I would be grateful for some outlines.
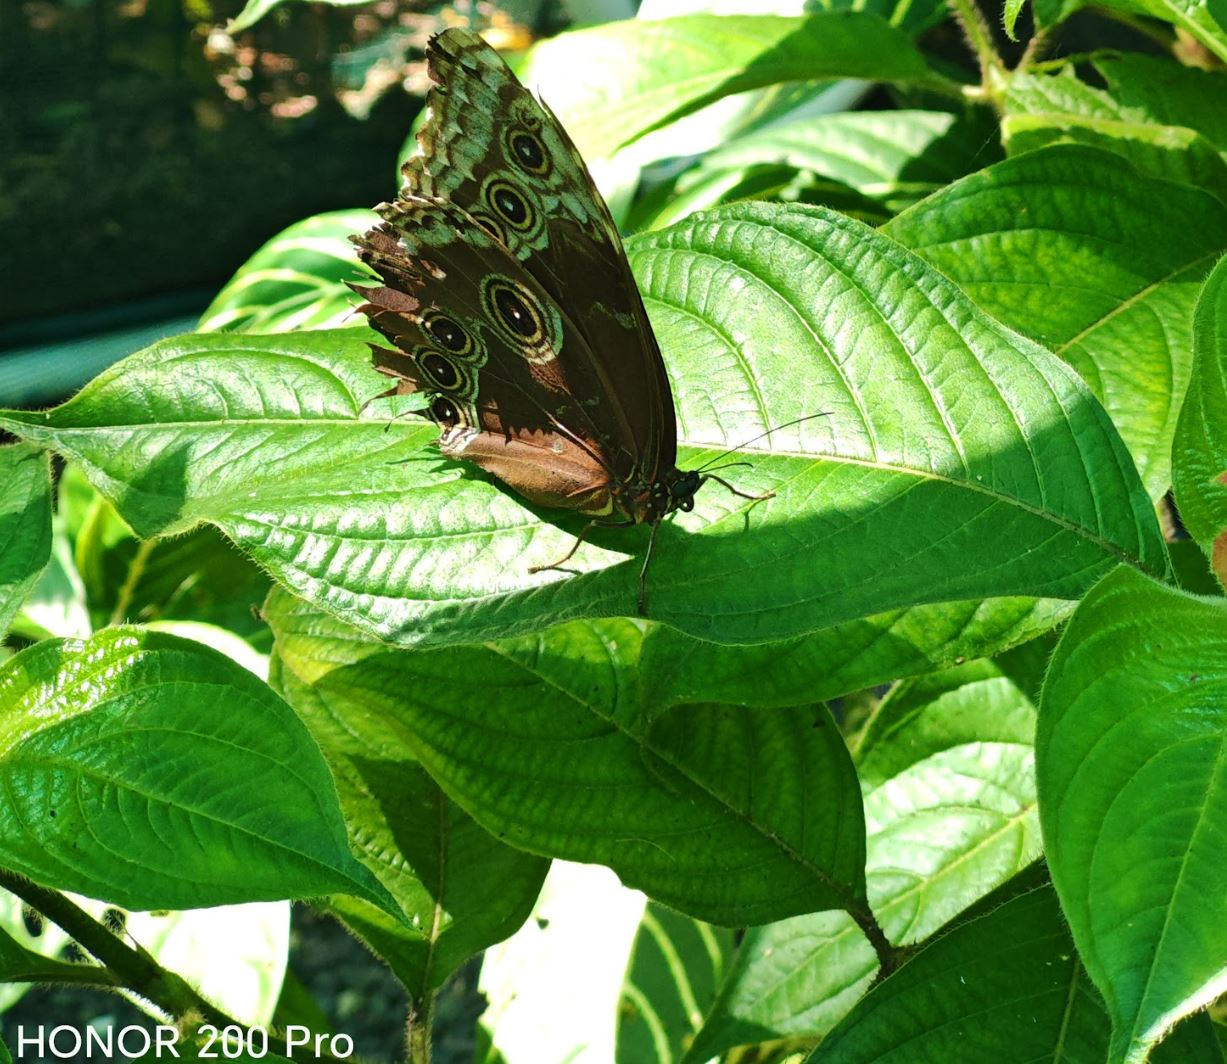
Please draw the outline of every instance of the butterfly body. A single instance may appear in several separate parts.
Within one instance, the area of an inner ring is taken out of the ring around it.
[[[689,510],[705,476],[677,469],[677,429],[669,379],[615,226],[575,147],[555,117],[520,84],[496,52],[475,35],[453,28],[432,39],[426,54],[435,86],[427,100],[431,115],[419,135],[420,152],[403,165],[404,184],[396,200],[375,208],[383,221],[354,242],[382,283],[356,287],[367,300],[362,309],[389,344],[374,348],[375,366],[396,380],[395,393],[423,393],[428,401],[421,413],[440,427],[439,447],[444,456],[472,462],[536,505],[583,514],[604,525],[657,524],[674,509]]]

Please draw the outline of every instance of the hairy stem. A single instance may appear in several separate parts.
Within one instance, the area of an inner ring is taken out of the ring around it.
[[[191,1011],[197,1013],[205,1020],[220,1027],[236,1022],[202,997],[182,978],[163,969],[144,951],[130,946],[59,892],[42,887],[7,869],[0,869],[0,886],[8,890],[65,931],[85,950],[105,966],[123,987],[132,991],[172,1016],[179,1017]]]
[[[979,65],[981,76],[981,88],[990,100],[995,100],[1000,90],[1004,68],[994,44],[992,33],[987,21],[975,0],[951,0],[950,6]]]
[[[407,1027],[407,1033],[409,1064],[430,1064],[432,1055],[431,1037],[433,1018],[434,996],[428,993],[420,1004],[411,1005]]]

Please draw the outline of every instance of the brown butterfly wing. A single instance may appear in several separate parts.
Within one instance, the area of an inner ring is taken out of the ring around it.
[[[379,208],[384,222],[357,239],[360,257],[378,273],[383,285],[357,288],[369,300],[362,309],[392,347],[375,349],[376,367],[399,380],[399,393],[423,392],[431,398],[424,414],[441,426],[440,447],[446,456],[473,461],[534,503],[596,515],[616,510],[615,440],[631,429],[595,415],[609,382],[571,319],[511,253],[461,209],[442,201],[404,198]]]
[[[433,39],[427,53],[432,78],[437,82],[428,99],[430,117],[419,135],[421,153],[404,164],[404,195],[446,200],[468,213],[499,241],[572,320],[584,348],[598,364],[605,387],[588,413],[601,430],[616,482],[642,487],[675,468],[677,431],[670,383],[616,228],[578,152],[559,122],[520,84],[497,53],[476,35],[452,28]]]

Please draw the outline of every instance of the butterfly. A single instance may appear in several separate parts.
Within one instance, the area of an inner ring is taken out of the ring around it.
[[[650,524],[652,531],[639,578],[638,612],[645,613],[645,581],[657,529],[668,513],[692,510],[696,492],[711,478],[744,498],[759,499],[702,470],[678,470],[675,408],[666,369],[612,217],[573,143],[553,113],[520,83],[495,50],[474,33],[452,28],[432,38],[426,50],[432,87],[418,152],[403,165],[403,185],[395,201],[375,208],[382,221],[354,240],[360,257],[382,283],[352,286],[367,300],[361,309],[390,346],[373,345],[375,367],[398,382],[384,395],[422,393],[427,403],[419,413],[440,426],[439,449],[445,457],[472,462],[534,505],[584,514],[592,519],[565,557],[533,571],[563,567],[593,527]]]

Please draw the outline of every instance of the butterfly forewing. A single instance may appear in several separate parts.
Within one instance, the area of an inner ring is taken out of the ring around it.
[[[668,378],[614,223],[583,162],[561,125],[515,78],[497,53],[478,37],[461,30],[448,30],[434,39],[427,50],[431,76],[438,83],[429,96],[430,117],[419,136],[421,151],[405,164],[403,196],[445,201],[459,208],[497,239],[559,307],[565,308],[583,343],[561,355],[567,363],[580,356],[594,361],[592,375],[605,383],[599,402],[587,411],[608,448],[605,458],[617,482],[648,485],[675,467],[676,425]]]

